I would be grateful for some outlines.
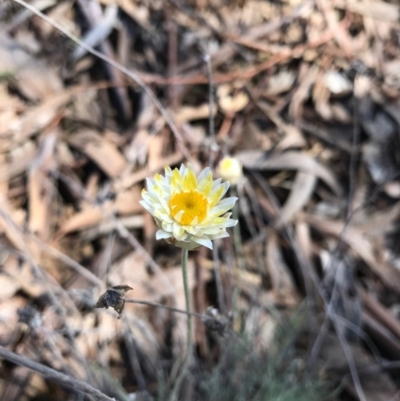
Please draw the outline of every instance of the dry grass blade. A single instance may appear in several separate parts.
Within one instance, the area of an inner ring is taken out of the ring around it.
[[[291,221],[295,216],[297,212],[301,210],[309,201],[312,195],[317,181],[315,176],[310,174],[299,171],[296,175],[290,194],[284,205],[282,207],[282,211],[276,223],[275,223],[277,227],[280,227],[281,225]]]

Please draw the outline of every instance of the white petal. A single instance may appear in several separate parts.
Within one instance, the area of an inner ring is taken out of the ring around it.
[[[228,201],[233,203],[234,205],[238,199],[238,197],[229,197],[223,200],[224,201],[228,202]]]
[[[225,224],[230,220],[232,220],[225,216],[227,216],[227,214],[220,216],[211,216],[207,219],[206,224],[204,224],[198,225],[203,228],[203,229],[207,227],[215,227],[219,226],[221,227],[225,227]]]
[[[169,196],[171,192],[171,186],[170,182],[164,182],[159,185],[163,193],[162,197]]]
[[[222,227],[217,226],[219,227],[205,227],[203,230],[203,235],[215,235],[219,234],[222,228]]]
[[[209,236],[212,240],[216,239],[229,237],[229,233],[225,230],[221,230],[221,232],[215,235],[211,235]]]
[[[176,239],[181,241],[185,239],[186,235],[186,234],[183,228],[179,224],[175,223],[173,225],[173,235]]]
[[[209,234],[215,233],[216,230],[224,229],[235,226],[238,222],[237,220],[233,219],[226,219],[222,222],[217,224],[209,224],[202,227],[203,232],[208,235]]]
[[[163,202],[159,203],[161,204],[156,205],[155,209],[159,210],[161,214],[162,213],[167,215],[171,218],[169,219],[172,219],[172,216],[170,214],[170,210],[167,206],[166,208]]]
[[[165,174],[165,178],[171,177],[172,173],[172,169],[168,166],[165,166],[164,168]]]
[[[185,211],[181,210],[174,216],[174,219],[180,223],[181,221],[182,215],[183,217],[184,212]]]
[[[232,227],[236,226],[236,225],[238,222],[238,220],[234,219],[226,219],[226,221],[221,226],[225,228]]]
[[[168,215],[169,214],[163,213],[162,209],[158,208],[156,208],[154,212],[154,216],[165,222],[169,223],[173,223],[173,221],[171,217]]]
[[[229,189],[230,185],[230,183],[231,182],[227,181],[222,184],[220,185],[223,186],[224,190],[223,188],[221,199],[224,195],[225,197],[225,195]]]
[[[160,200],[158,195],[154,194],[156,193],[145,192],[144,194],[143,192],[142,198],[146,201],[151,204],[158,203],[159,203]]]
[[[184,226],[185,231],[194,236],[202,236],[203,231],[200,227],[196,226]]]
[[[197,243],[206,247],[210,249],[213,249],[213,245],[211,240],[207,238],[192,237],[192,240]]]
[[[172,233],[173,229],[173,224],[164,222],[162,222],[161,226],[163,230],[167,232]]]
[[[163,230],[158,230],[156,233],[156,238],[157,240],[169,238],[172,236],[171,233],[166,232]]]
[[[212,209],[211,208],[210,215],[213,216],[219,216],[223,213],[227,212],[228,210],[232,209],[237,199],[238,198],[232,197],[225,199],[221,201]]]
[[[208,174],[210,170],[210,167],[205,167],[207,168],[204,168],[197,178],[197,182],[200,183]]]
[[[161,199],[160,198],[159,203],[162,207],[164,211],[168,214],[170,213],[170,208],[168,202],[167,202],[163,199]]]
[[[154,187],[156,184],[154,179],[151,179],[147,177],[146,180],[147,188],[149,192],[153,191]]]
[[[225,195],[229,188],[229,182],[226,182],[218,186],[214,187],[213,188],[209,196],[209,199],[211,199],[214,195],[217,192],[223,187],[222,193],[220,195],[220,199]]]
[[[220,185],[222,180],[222,178],[217,178],[219,179],[214,180],[213,185],[213,189]]]
[[[139,201],[139,202],[147,211],[153,215],[154,209],[154,208],[145,201],[143,200]]]

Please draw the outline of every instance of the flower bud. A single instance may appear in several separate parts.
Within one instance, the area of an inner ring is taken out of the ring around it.
[[[217,169],[217,173],[224,181],[229,181],[231,185],[237,185],[243,175],[242,165],[238,159],[230,156],[225,156],[219,163]]]

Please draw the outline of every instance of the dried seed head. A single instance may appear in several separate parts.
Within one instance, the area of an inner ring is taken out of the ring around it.
[[[106,308],[111,307],[119,314],[118,318],[122,317],[123,309],[124,311],[125,302],[124,298],[123,298],[128,291],[132,290],[132,287],[125,285],[118,285],[108,289],[105,293],[100,296],[97,302],[94,306],[94,308]]]
[[[227,332],[228,329],[231,325],[232,320],[232,316],[225,316],[219,313],[218,309],[214,307],[208,307],[206,312],[203,318],[203,322],[210,331],[216,331],[219,335],[224,336]]]

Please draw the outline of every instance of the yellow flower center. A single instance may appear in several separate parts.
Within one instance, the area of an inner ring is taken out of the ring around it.
[[[188,191],[182,191],[177,193],[172,196],[169,202],[172,217],[175,218],[177,215],[177,221],[182,225],[191,225],[193,221],[194,221],[193,225],[194,224],[200,223],[206,218],[208,210],[208,202],[206,198],[203,194],[196,190],[192,190]],[[179,213],[182,211],[184,213]],[[194,220],[196,218],[197,216],[197,220]]]

